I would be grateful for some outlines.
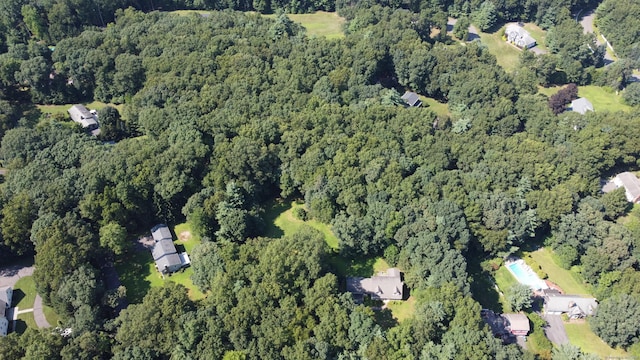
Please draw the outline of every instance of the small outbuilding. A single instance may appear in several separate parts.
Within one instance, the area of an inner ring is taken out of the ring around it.
[[[583,115],[587,113],[589,111],[593,112],[594,110],[592,103],[590,101],[583,97],[581,97],[571,102],[570,109],[575,112],[579,113]]]
[[[386,271],[369,278],[357,277],[347,277],[347,291],[353,294],[356,300],[362,300],[366,294],[375,300],[402,300],[404,284],[401,278],[401,272],[396,268],[391,268]]]
[[[422,104],[417,93],[406,91],[402,96],[401,98],[411,107],[420,107]]]
[[[531,37],[530,35],[523,27],[516,23],[511,23],[506,25],[505,32],[505,36],[508,42],[512,44],[521,49],[528,49],[532,48],[536,46],[536,40]]]
[[[515,336],[525,336],[529,333],[530,329],[530,325],[529,320],[525,314],[519,314],[512,313],[510,314],[503,314],[504,323],[506,330]]]

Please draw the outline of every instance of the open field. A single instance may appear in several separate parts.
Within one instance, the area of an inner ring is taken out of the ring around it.
[[[519,62],[519,58],[521,50],[503,40],[501,35],[503,31],[502,28],[492,33],[488,33],[480,32],[481,42],[487,46],[490,53],[496,56],[498,64],[504,68],[508,72],[513,72],[516,68]]]
[[[591,330],[587,322],[574,323],[570,322],[564,324],[570,343],[581,348],[582,351],[588,353],[593,353],[598,355],[602,358],[613,357],[623,358],[629,355],[624,350],[620,349],[613,349],[595,334]]]
[[[542,248],[530,253],[531,257],[535,260],[542,269],[542,270],[548,274],[548,280],[558,285],[565,293],[575,295],[588,295],[590,292],[586,285],[582,281],[577,274],[569,270],[564,269],[557,264],[554,259],[554,256],[551,250],[546,248]]]
[[[161,275],[155,268],[154,262],[150,250],[138,251],[137,249],[131,251],[122,258],[116,264],[116,269],[119,275],[121,283],[127,288],[127,297],[130,303],[140,303],[151,287],[156,287],[163,286],[165,281],[172,281],[183,285],[188,288],[189,297],[193,300],[198,300],[204,298],[205,294],[200,291],[192,282],[190,278],[194,270],[190,267],[185,268],[163,279]],[[174,241],[179,253],[181,245],[189,253],[201,240],[196,236],[192,235],[189,239],[183,240],[179,239]],[[192,234],[189,224],[180,224],[174,229],[176,234],[180,239],[180,233],[188,232]]]
[[[328,39],[335,39],[344,38],[345,35],[343,29],[346,20],[334,12],[318,11],[312,14],[286,14],[291,20],[300,24],[306,29],[307,35],[312,36],[324,37]],[[264,16],[274,18],[277,16],[272,14]]]

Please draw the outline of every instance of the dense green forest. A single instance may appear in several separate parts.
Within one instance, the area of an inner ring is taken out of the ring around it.
[[[538,355],[494,338],[480,316],[477,263],[542,243],[554,250],[564,267],[576,269],[596,293],[602,309],[590,325],[608,343],[639,355],[640,317],[640,226],[617,220],[631,211],[623,190],[601,195],[600,179],[624,170],[637,170],[640,165],[640,111],[579,113],[556,111],[551,100],[537,92],[539,84],[596,83],[624,89],[633,63],[602,68],[602,52],[584,50],[592,41],[569,17],[570,11],[584,3],[535,1],[487,2],[344,3],[196,2],[3,2],[1,7],[0,102],[1,154],[8,173],[1,188],[1,260],[34,255],[36,290],[74,332],[68,337],[32,329],[0,339],[0,359],[519,359],[550,358],[552,349]],[[275,198],[305,200],[306,216],[331,225],[344,258],[383,256],[391,265],[401,267],[416,302],[414,317],[393,327],[379,322],[371,308],[354,303],[330,257],[334,255],[319,232],[309,227],[278,239],[265,238],[265,213]],[[103,269],[130,250],[131,238],[159,222],[176,223],[187,219],[204,240],[194,253],[194,283],[208,294],[205,300],[191,301],[184,287],[172,283],[151,289],[142,301],[117,311],[123,292],[105,287]],[[550,28],[549,54],[538,56],[523,51],[518,72],[506,73],[482,43],[456,43],[443,31],[448,13],[480,19],[528,19]],[[349,19],[344,40],[306,37],[304,29],[281,14],[272,20],[255,13],[223,11],[183,16],[150,10],[186,8],[301,11],[337,8]],[[110,106],[100,111],[102,134],[95,139],[59,115],[43,116],[34,104],[72,103],[94,100],[125,105],[122,113]],[[405,106],[400,96],[408,88],[449,105],[450,115]]]

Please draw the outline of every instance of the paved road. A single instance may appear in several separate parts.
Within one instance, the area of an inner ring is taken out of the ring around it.
[[[569,343],[568,337],[566,333],[562,319],[560,315],[543,315],[543,318],[547,321],[548,325],[544,330],[546,335],[549,340],[555,344],[559,345]]]
[[[594,32],[594,27],[595,11],[591,10],[580,13],[582,17],[578,19],[583,28],[583,33],[587,34]],[[609,52],[605,52],[605,56],[604,57],[605,61],[605,65],[609,65],[615,61]],[[596,36],[596,45],[600,45],[604,44],[600,36]]]
[[[36,295],[33,311],[34,311],[34,318],[36,323],[39,328],[47,328],[51,327],[51,326],[46,319],[45,315],[44,315],[42,307],[43,307],[42,303],[42,299],[40,295]]]

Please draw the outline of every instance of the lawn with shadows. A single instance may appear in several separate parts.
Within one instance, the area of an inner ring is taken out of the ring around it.
[[[130,303],[141,303],[143,298],[151,287],[158,287],[163,286],[165,281],[172,281],[178,283],[187,287],[189,296],[193,300],[198,300],[204,298],[205,294],[200,291],[193,283],[190,278],[194,270],[190,267],[184,268],[173,274],[163,277],[155,268],[155,264],[150,250],[146,249],[135,248],[128,253],[116,262],[116,269],[119,275],[121,283],[127,288],[127,298]],[[189,224],[185,223],[176,226],[174,233],[178,236],[178,240],[174,241],[178,252],[187,251],[187,253],[200,243],[200,238],[194,235]]]
[[[510,73],[514,71],[518,66],[521,50],[505,41],[502,37],[504,26],[496,31],[491,33],[484,32],[480,32],[480,38],[482,43],[486,45],[490,53],[496,57],[497,63]]]
[[[35,282],[32,276],[27,276],[19,279],[16,283],[13,288],[13,292],[12,307],[19,307],[19,309],[29,309],[33,307],[37,293],[36,288]]]
[[[548,280],[556,284],[567,294],[580,295],[588,295],[590,292],[586,285],[575,272],[560,267],[555,261],[553,252],[547,248],[541,248],[537,250],[529,253],[535,261],[548,276]]]
[[[336,274],[343,277],[348,276],[357,276],[368,277],[378,272],[387,270],[390,266],[380,257],[361,258],[351,259],[340,254],[339,249],[339,240],[333,233],[330,226],[314,219],[304,221],[297,218],[293,215],[293,209],[304,207],[304,203],[276,200],[265,213],[263,218],[266,225],[266,236],[272,238],[279,238],[283,236],[295,234],[300,228],[306,225],[311,227],[321,232],[324,236],[324,240],[331,250],[328,261]]]

